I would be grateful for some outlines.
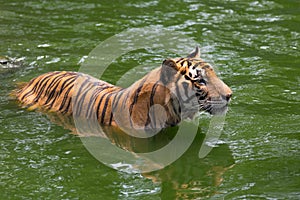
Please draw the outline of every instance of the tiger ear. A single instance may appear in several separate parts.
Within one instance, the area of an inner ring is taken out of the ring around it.
[[[172,59],[167,59],[163,61],[161,71],[161,81],[165,84],[172,81],[175,77],[176,73],[178,72],[179,68],[175,61]]]
[[[196,46],[195,50],[186,57],[188,58],[200,58],[200,50],[198,46]]]
[[[172,69],[178,70],[178,67],[176,63],[173,59],[167,59],[163,61],[162,66],[165,67],[174,68]]]

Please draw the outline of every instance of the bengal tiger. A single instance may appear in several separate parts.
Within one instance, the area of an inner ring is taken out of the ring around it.
[[[32,109],[39,108],[64,114],[84,117],[86,120],[95,116],[100,124],[113,126],[126,127],[130,129],[148,129],[163,128],[176,125],[186,118],[192,118],[198,111],[204,111],[214,114],[225,113],[232,95],[231,89],[221,80],[217,76],[212,66],[200,58],[200,50],[197,46],[194,51],[186,57],[165,59],[161,66],[153,70],[127,88],[122,88],[79,72],[56,71],[43,74],[33,79],[15,93],[17,98],[23,105]]]

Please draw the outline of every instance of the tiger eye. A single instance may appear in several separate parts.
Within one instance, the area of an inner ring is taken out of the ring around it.
[[[201,85],[206,85],[206,81],[203,79],[199,79],[197,82]]]

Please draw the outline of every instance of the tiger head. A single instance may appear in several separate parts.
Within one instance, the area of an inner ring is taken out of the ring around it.
[[[192,117],[195,113],[195,109],[202,111],[206,111],[212,114],[223,114],[227,112],[228,108],[228,104],[232,96],[232,92],[230,88],[221,80],[217,76],[212,66],[200,58],[200,51],[198,47],[193,52],[185,58],[180,58],[168,59],[163,62],[162,67],[162,72],[161,81],[167,83],[171,90],[176,96],[181,105],[182,114],[186,116],[183,117]]]

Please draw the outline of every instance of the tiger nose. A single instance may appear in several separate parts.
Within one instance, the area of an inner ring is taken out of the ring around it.
[[[228,101],[231,99],[232,95],[231,91],[229,94],[228,92],[225,96],[225,99]]]
[[[225,89],[223,95],[224,93],[224,97],[222,98],[226,99],[227,102],[229,102],[232,96],[232,92],[233,93],[231,89],[226,85]]]

